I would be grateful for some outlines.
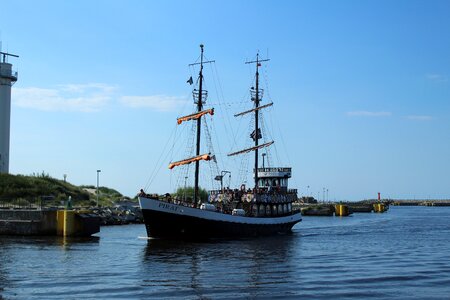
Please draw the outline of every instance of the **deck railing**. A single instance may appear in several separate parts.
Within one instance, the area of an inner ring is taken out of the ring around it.
[[[16,81],[18,76],[18,72],[17,71],[9,70],[11,69],[0,68],[0,77],[6,77],[12,79],[14,81]]]

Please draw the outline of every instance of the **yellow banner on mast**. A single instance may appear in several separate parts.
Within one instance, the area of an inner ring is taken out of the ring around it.
[[[169,164],[169,169],[173,169],[174,167],[183,165],[190,164],[190,163],[202,160],[208,161],[215,158],[209,154],[205,154],[194,157],[190,158],[175,162]]]
[[[178,118],[177,119],[177,123],[180,124],[184,121],[195,120],[196,120],[204,115],[208,114],[209,113],[210,115],[214,115],[214,108],[205,110],[189,115]]]

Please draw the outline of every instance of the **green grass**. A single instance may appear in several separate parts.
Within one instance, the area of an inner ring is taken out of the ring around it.
[[[73,206],[90,206],[96,204],[96,195],[86,191],[82,188],[96,188],[93,186],[76,186],[68,182],[50,177],[48,174],[43,173],[41,174],[35,174],[28,176],[22,175],[0,174],[0,201],[6,202],[10,201],[27,200],[33,200],[45,198],[46,205],[60,205],[62,200],[66,200],[71,196]],[[99,205],[110,205],[123,198],[122,194],[113,189],[105,187],[99,187]]]

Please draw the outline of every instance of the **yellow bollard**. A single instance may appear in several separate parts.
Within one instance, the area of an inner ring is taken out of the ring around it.
[[[347,205],[340,204],[336,204],[338,205],[335,205],[335,215],[338,216],[348,216],[349,214],[349,209]]]
[[[56,214],[56,235],[65,237],[80,236],[90,236],[100,231],[100,220],[97,216],[93,215],[91,211],[85,210],[80,211],[68,210],[58,210]]]
[[[378,213],[382,213],[386,211],[386,207],[385,204],[381,203],[375,203],[374,205],[373,203],[374,211],[374,212]]]
[[[56,217],[57,219],[57,228],[56,232],[57,236],[64,236],[64,210],[58,210],[57,213]]]
[[[65,211],[64,228],[64,236],[73,236],[76,232],[75,212],[73,211],[67,210]]]
[[[76,218],[75,219],[76,212],[75,211],[67,210],[62,210],[57,212],[57,235],[66,237],[76,235],[78,227],[77,225]]]

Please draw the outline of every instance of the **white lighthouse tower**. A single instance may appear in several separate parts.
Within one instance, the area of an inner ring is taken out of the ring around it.
[[[10,53],[0,52],[0,122],[0,173],[9,173],[9,158],[10,136],[10,125],[11,103],[11,87],[17,80],[18,73],[12,70],[12,64],[7,62],[7,57],[10,56],[15,57],[19,56]]]

